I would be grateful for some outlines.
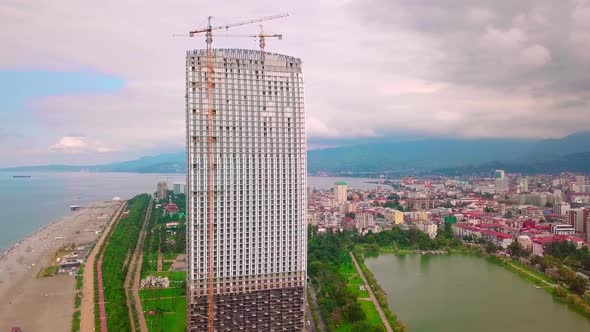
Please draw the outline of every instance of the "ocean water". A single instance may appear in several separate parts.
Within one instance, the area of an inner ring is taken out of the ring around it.
[[[10,173],[0,172],[0,253],[4,252],[7,248],[31,234],[40,228],[70,213],[70,205],[88,205],[96,201],[113,199],[114,197],[129,198],[144,192],[156,192],[157,181],[164,180],[170,182],[185,182],[185,175],[113,173],[86,173],[82,172],[68,173],[55,172],[41,173],[36,172],[26,173],[32,178],[13,178],[13,175],[24,175],[24,173]]]
[[[48,172],[14,173],[0,172],[0,254],[13,245],[42,227],[70,213],[69,209],[71,205],[77,205],[84,206],[100,200],[108,200],[114,197],[129,198],[141,193],[151,193],[156,191],[157,182],[163,180],[169,183],[180,182],[185,182],[185,174],[152,174],[118,173],[58,172]],[[376,185],[367,183],[376,179],[320,177],[309,177],[308,186],[320,189],[330,189],[335,181],[346,181],[351,188],[365,189]],[[13,175],[31,175],[31,178],[13,178]]]

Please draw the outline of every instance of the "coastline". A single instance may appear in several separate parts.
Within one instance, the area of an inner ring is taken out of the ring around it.
[[[74,276],[66,275],[58,275],[50,277],[39,277],[39,272],[50,264],[56,265],[56,252],[65,245],[88,243],[94,242],[109,221],[112,215],[122,203],[118,201],[99,201],[84,209],[73,212],[38,229],[3,252],[0,258],[0,296],[4,299],[0,305],[0,330],[8,330],[13,326],[20,326],[23,330],[40,331],[48,331],[67,330],[71,329],[71,322],[74,306],[74,299],[76,292],[76,280]],[[31,312],[35,312],[34,318],[31,318]]]
[[[5,257],[9,257],[10,255],[16,251],[16,250],[21,244],[29,239],[34,237],[48,228],[63,221],[63,219],[67,217],[69,215],[64,215],[66,216],[63,216],[58,219],[54,220],[47,224],[39,228],[32,233],[28,235],[24,238],[17,242],[11,246],[1,254],[0,255],[0,264]]]

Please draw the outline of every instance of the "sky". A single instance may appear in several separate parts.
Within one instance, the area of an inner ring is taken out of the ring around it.
[[[0,7],[0,166],[52,164],[91,164],[132,159],[144,155],[181,151],[184,147],[184,83],[186,50],[205,47],[204,38],[177,38],[171,36],[204,26],[207,16],[213,16],[213,25],[288,12],[289,17],[264,23],[264,32],[284,34],[283,40],[267,40],[267,51],[300,57],[304,62],[306,122],[309,146],[317,148],[384,138],[409,139],[430,137],[479,138],[550,138],[590,129],[589,97],[590,89],[590,1],[584,0],[445,0],[213,1],[190,0],[151,1],[111,0],[96,1],[2,0]],[[255,48],[259,46],[254,38],[222,38],[223,32],[214,37],[214,48]],[[258,23],[234,29],[230,33],[256,34],[259,30]]]

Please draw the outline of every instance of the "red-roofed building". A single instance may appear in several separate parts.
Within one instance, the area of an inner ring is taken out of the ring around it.
[[[554,236],[541,237],[537,237],[532,239],[533,245],[533,255],[543,256],[546,245],[553,242],[562,242],[567,241],[571,242],[575,244],[577,248],[581,248],[583,246],[588,246],[587,242],[580,238],[575,237],[566,235],[552,235]]]
[[[175,203],[167,203],[164,207],[165,214],[170,215],[172,215],[178,213],[179,210],[178,207]]]

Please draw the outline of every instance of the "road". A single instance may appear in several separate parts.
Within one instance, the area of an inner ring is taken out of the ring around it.
[[[353,254],[349,252],[356,269],[364,284],[369,294],[371,299],[375,306],[382,321],[386,328],[387,332],[394,332],[388,321],[370,286],[365,277],[363,272],[360,267]]]
[[[143,312],[138,290],[138,286],[140,282],[141,270],[143,259],[143,246],[147,231],[152,210],[153,201],[150,200],[143,223],[131,261],[125,281],[125,286],[127,297],[127,303],[132,331],[135,332],[135,317],[131,305],[130,296],[133,296],[138,319],[141,332],[148,332],[147,324]]]
[[[327,332],[327,330],[325,322],[319,309],[319,305],[317,299],[316,293],[311,282],[307,283],[309,290],[308,295],[309,293],[311,295],[311,301],[313,301],[315,309],[316,307],[317,309],[318,318],[319,322],[319,326],[314,326],[315,330],[322,332]],[[310,299],[308,299],[307,304],[307,309],[309,312],[309,316],[311,319],[307,318],[313,322],[313,316],[311,316],[311,308],[309,308],[309,301]]]
[[[80,330],[83,332],[90,332],[95,330],[94,303],[94,264],[96,257],[100,250],[103,243],[108,238],[111,231],[120,218],[121,214],[127,207],[127,202],[124,202],[120,208],[113,216],[110,222],[101,235],[87,259],[84,270],[83,279],[80,325]]]

